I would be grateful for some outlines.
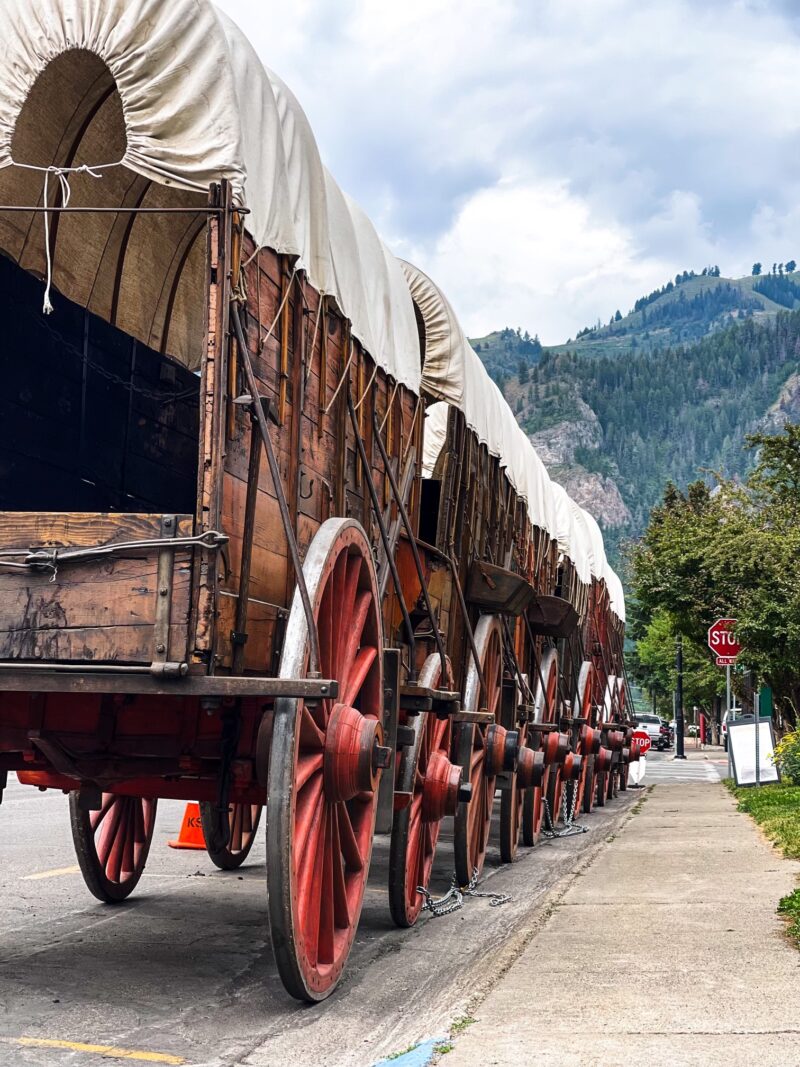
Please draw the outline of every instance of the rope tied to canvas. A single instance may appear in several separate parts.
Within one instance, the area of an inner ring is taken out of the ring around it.
[[[50,299],[52,283],[53,268],[50,238],[50,223],[49,184],[52,177],[58,180],[61,196],[61,207],[68,207],[71,197],[70,175],[79,174],[87,174],[96,179],[102,178],[102,170],[119,166],[119,163],[90,165],[86,164],[71,167],[51,165],[46,167],[14,162],[11,165],[24,169],[44,173],[43,199],[44,209],[43,213],[46,266],[46,283],[43,301],[43,313],[48,316],[54,309]]]

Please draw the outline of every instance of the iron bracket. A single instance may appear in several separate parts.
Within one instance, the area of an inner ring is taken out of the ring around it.
[[[384,701],[383,716],[384,744],[390,749],[389,766],[382,772],[378,790],[378,799],[375,828],[375,833],[390,834],[392,829],[394,810],[395,765],[398,734],[400,703],[400,671],[401,649],[389,648],[384,650],[383,664],[384,682]]]

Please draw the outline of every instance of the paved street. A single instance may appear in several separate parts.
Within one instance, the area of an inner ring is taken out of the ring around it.
[[[686,748],[687,759],[683,761],[674,759],[674,751],[660,752],[650,751],[646,758],[647,766],[643,784],[648,785],[660,782],[716,782],[727,776],[727,756],[721,747],[707,746],[705,750],[695,749],[693,740],[687,739]]]
[[[19,786],[13,776],[0,811],[0,959],[3,971],[0,1064],[87,1067],[103,1061],[102,1046],[132,1051],[140,1062],[256,1067],[311,1063],[334,1067],[365,1067],[428,1036],[444,1033],[473,997],[488,990],[529,940],[548,894],[562,892],[590,857],[618,830],[638,796],[629,792],[586,819],[590,833],[524,850],[514,867],[501,867],[496,851],[490,850],[485,887],[512,894],[512,902],[493,909],[485,899],[470,899],[463,910],[446,918],[423,919],[413,931],[394,930],[389,917],[385,886],[386,844],[378,843],[357,944],[343,985],[327,1003],[310,1009],[287,998],[273,964],[266,923],[263,828],[247,866],[237,872],[219,873],[203,852],[174,852],[165,843],[177,833],[183,808],[175,802],[160,805],[151,859],[139,888],[129,902],[114,909],[94,901],[79,875],[71,842],[66,796]],[[445,891],[452,871],[452,852],[446,843],[439,852],[435,889]]]
[[[441,1061],[463,1067],[510,1067],[530,1062],[546,1067],[619,1067],[645,1063],[651,1067],[795,1067],[800,1061],[800,955],[783,935],[783,924],[775,912],[777,901],[796,886],[800,863],[785,860],[768,844],[749,817],[737,812],[730,794],[703,772],[692,782],[683,780],[689,773],[705,771],[703,753],[688,751],[689,759],[677,777],[667,756],[653,758],[655,784],[637,813],[566,892],[520,958],[472,1013],[476,1021],[453,1039],[455,1049]],[[519,1026],[519,1006],[536,999],[536,1036]],[[722,751],[711,750],[716,761]]]

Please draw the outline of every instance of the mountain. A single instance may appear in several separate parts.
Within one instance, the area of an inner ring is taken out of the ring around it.
[[[714,470],[741,477],[753,460],[743,441],[747,433],[766,428],[775,430],[800,418],[800,274],[772,274],[735,279],[720,277],[716,268],[699,276],[686,272],[637,302],[625,317],[617,312],[607,324],[588,328],[563,345],[543,347],[526,333],[505,329],[472,342],[553,476],[601,521],[611,561],[618,561],[620,542],[640,534],[668,479],[682,487],[699,476],[712,480]]]

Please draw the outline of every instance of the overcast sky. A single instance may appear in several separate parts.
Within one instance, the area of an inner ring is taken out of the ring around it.
[[[682,270],[718,263],[724,275],[748,274],[753,261],[800,260],[800,0],[291,0],[218,0],[250,38],[264,61],[290,85],[308,114],[324,160],[340,183],[367,210],[390,248],[427,270],[448,294],[470,336],[508,325],[538,332],[544,342],[555,344],[618,309],[627,312],[636,298]]]

